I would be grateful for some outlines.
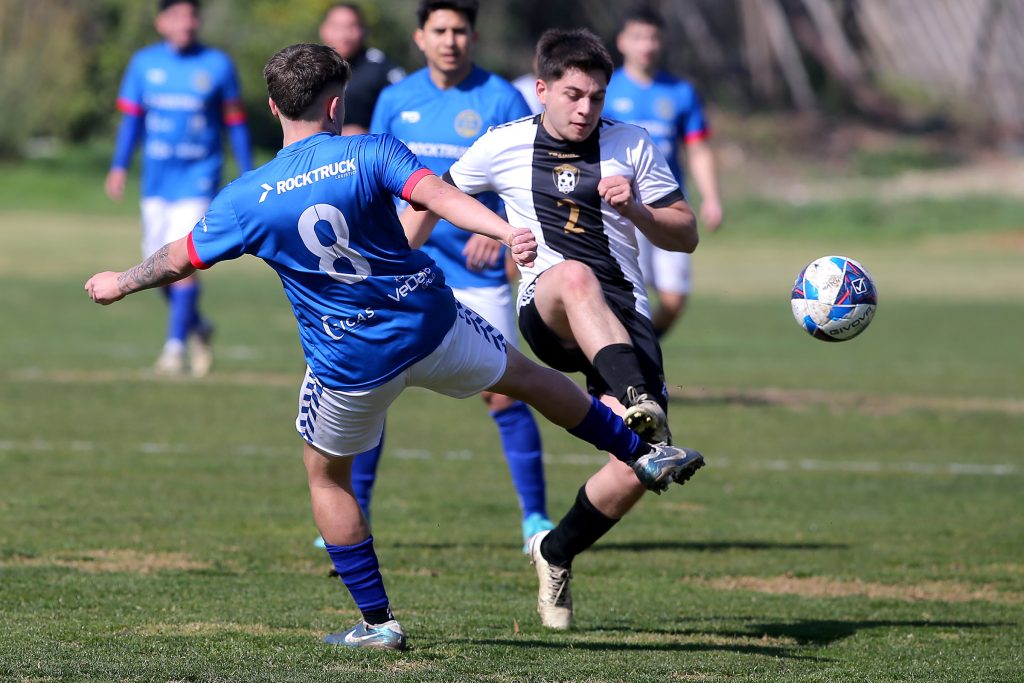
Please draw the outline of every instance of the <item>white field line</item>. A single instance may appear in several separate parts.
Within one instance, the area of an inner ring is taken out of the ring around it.
[[[714,387],[673,387],[669,389],[671,398],[698,403],[705,402],[758,406],[777,406],[797,410],[819,406],[842,412],[853,411],[874,416],[894,415],[914,410],[968,414],[987,413],[1024,416],[1024,399],[974,396],[897,395],[767,387],[745,389]],[[159,377],[147,369],[112,368],[99,370],[24,368],[10,372],[8,378],[15,382],[70,384],[116,384],[130,382],[184,383],[188,384],[254,387],[297,387],[301,381],[302,373],[280,372],[215,372],[207,378],[195,379],[190,377],[174,378]]]
[[[905,461],[850,460],[836,461],[801,458],[750,459],[715,456],[708,458],[708,466],[714,469],[727,469],[749,471],[800,472],[833,472],[859,474],[877,474],[898,473],[923,476],[969,475],[974,476],[1020,476],[1024,471],[1020,466],[1010,463],[964,463],[954,462],[936,463]],[[210,451],[209,447],[183,443],[144,442],[129,446],[107,444],[80,440],[58,441],[34,440],[0,440],[0,454],[12,452],[26,452],[56,454],[101,453],[111,450],[133,450],[145,455],[204,453]],[[388,450],[384,456],[404,460],[437,461],[468,461],[476,459],[479,454],[466,450],[440,451],[398,448]],[[239,444],[217,450],[223,455],[239,457],[298,457],[300,450],[298,443],[294,448],[271,447],[252,444]],[[589,454],[579,453],[545,453],[545,461],[548,465],[599,466],[607,462],[608,456],[597,452]]]

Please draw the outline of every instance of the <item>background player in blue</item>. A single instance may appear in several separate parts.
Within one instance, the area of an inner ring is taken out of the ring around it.
[[[386,89],[378,100],[370,132],[393,134],[407,144],[425,166],[441,176],[486,129],[531,114],[521,95],[507,81],[473,64],[472,58],[477,10],[477,0],[421,0],[417,10],[418,26],[413,38],[426,59],[426,66]],[[456,297],[494,325],[512,344],[517,338],[513,301],[500,245],[484,236],[472,235],[442,220],[423,248],[441,268]],[[541,440],[534,418],[526,405],[509,397],[485,392],[482,397],[499,430],[500,438],[521,507],[523,542],[534,534],[554,527],[547,514]],[[380,447],[358,459],[357,490],[368,507]],[[501,201],[493,192],[476,197],[492,210],[500,212]]]
[[[667,160],[680,186],[684,187],[684,176],[677,156],[680,143],[685,146],[688,167],[701,196],[699,212],[703,227],[711,232],[721,226],[723,215],[716,176],[715,160],[707,139],[710,134],[699,95],[691,84],[659,69],[663,46],[663,19],[650,8],[640,7],[627,14],[617,37],[617,48],[623,56],[623,66],[615,71],[608,86],[607,100],[610,117],[644,127]],[[691,255],[683,252],[669,252],[653,245],[638,231],[639,259],[646,283],[658,292],[658,305],[652,313],[652,323],[659,336],[667,332],[684,311],[691,284]]]
[[[352,647],[405,648],[405,634],[392,613],[367,523],[354,496],[350,477],[353,457],[380,439],[386,409],[408,384],[463,398],[487,389],[527,399],[550,420],[628,463],[644,487],[661,492],[682,475],[695,454],[669,446],[648,446],[615,415],[558,372],[540,367],[506,344],[500,334],[469,309],[456,302],[435,263],[423,252],[410,249],[396,212],[392,194],[507,244],[516,262],[526,267],[536,256],[537,242],[528,228],[513,228],[478,202],[441,181],[393,136],[339,136],[349,66],[333,49],[320,45],[294,45],[273,56],[264,70],[272,111],[282,124],[283,148],[274,160],[225,187],[190,234],[158,249],[152,256],[126,272],[99,272],[85,283],[85,290],[96,303],[110,304],[131,293],[179,280],[202,268],[251,253],[277,271],[296,318],[308,367],[300,391],[296,429],[302,436],[313,513],[335,567],[364,617],[353,628],[325,637],[327,643]]]
[[[142,252],[146,257],[164,244],[185,235],[204,212],[218,188],[223,160],[222,130],[227,128],[241,173],[252,168],[250,144],[235,70],[227,54],[196,42],[200,24],[198,0],[161,0],[155,26],[165,42],[146,47],[133,56],[122,81],[117,104],[123,115],[112,164],[104,186],[109,197],[117,202],[123,198],[127,171],[135,146],[142,141]],[[207,374],[212,363],[211,324],[199,314],[199,280],[192,276],[164,290],[169,304],[166,342],[154,369],[161,374],[182,374],[185,370],[186,340],[189,344],[190,371],[198,377]]]

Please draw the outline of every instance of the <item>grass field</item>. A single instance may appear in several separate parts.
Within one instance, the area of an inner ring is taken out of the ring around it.
[[[705,239],[698,253],[695,298],[683,326],[665,342],[676,440],[702,449],[709,464],[689,485],[646,500],[574,567],[578,628],[571,633],[545,633],[535,616],[535,578],[519,547],[517,509],[492,426],[476,399],[458,402],[411,390],[393,407],[375,507],[375,537],[394,606],[411,639],[406,653],[350,652],[321,646],[319,637],[358,618],[320,551],[315,551],[298,438],[292,428],[302,361],[289,309],[273,272],[251,260],[222,265],[207,276],[207,308],[219,324],[217,371],[203,381],[156,381],[146,372],[162,340],[163,305],[149,292],[102,310],[88,301],[80,286],[93,271],[137,261],[136,217],[131,210],[71,212],[64,194],[47,205],[33,197],[0,215],[5,239],[0,264],[6,318],[0,336],[0,677],[4,680],[175,681],[1024,681],[1024,326],[1024,207],[1004,201],[920,202],[875,207],[865,202],[797,208],[754,203],[732,206],[728,230]],[[877,279],[882,304],[870,330],[850,344],[827,345],[811,339],[792,321],[787,300],[792,279],[805,262],[830,252],[862,259]],[[551,513],[559,517],[603,456],[544,424]]]

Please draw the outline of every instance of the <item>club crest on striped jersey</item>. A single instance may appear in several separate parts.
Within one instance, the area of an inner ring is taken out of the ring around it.
[[[553,168],[552,172],[554,183],[558,190],[564,194],[570,194],[575,190],[580,178],[580,170],[576,166],[569,164],[562,164]]]

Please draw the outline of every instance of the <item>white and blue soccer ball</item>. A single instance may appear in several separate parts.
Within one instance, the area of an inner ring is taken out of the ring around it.
[[[877,304],[877,291],[871,275],[858,261],[842,256],[832,255],[816,259],[803,268],[797,277],[792,290],[791,303],[793,315],[799,324],[810,334],[820,340],[834,342],[849,340],[857,336],[867,328],[874,316]]]

